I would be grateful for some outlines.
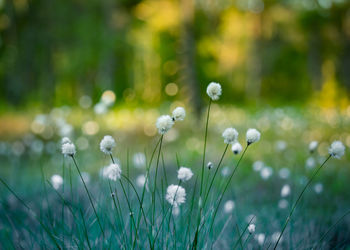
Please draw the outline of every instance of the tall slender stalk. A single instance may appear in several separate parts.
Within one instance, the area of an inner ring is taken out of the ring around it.
[[[314,247],[312,247],[312,250],[315,249],[317,249],[318,245],[322,243],[323,239],[327,236],[329,232],[333,230],[345,217],[350,214],[350,210],[349,210],[343,215],[330,227],[329,228],[318,241]]]
[[[331,158],[331,155],[329,155],[326,159],[321,165],[313,174],[307,183],[302,190],[292,208],[285,222],[282,230],[275,244],[274,249],[275,250],[277,247],[284,232],[293,214],[296,207],[301,199],[303,195],[306,190],[318,173],[329,159]]]
[[[147,167],[145,179],[145,182],[143,186],[141,199],[140,204],[140,209],[142,209],[144,199],[146,188],[148,182],[150,169],[155,153],[158,146],[159,145],[162,138],[163,137],[160,137],[152,153],[149,163]],[[138,229],[140,225],[141,218],[141,214],[139,214],[138,217],[137,222],[137,226],[136,228]]]
[[[221,203],[225,193],[236,171],[247,150],[249,146],[249,144],[248,143],[244,150],[236,165],[236,166],[230,176],[228,181],[227,182],[221,195],[220,194],[218,205],[216,206],[213,218],[211,222],[210,229],[209,231],[211,231],[213,226],[218,209]]]
[[[152,194],[152,227],[154,227],[155,219],[155,210],[156,204],[155,206],[156,200],[154,199],[156,199],[155,195],[157,183],[157,175],[158,171],[159,163],[161,152],[162,144],[164,135],[162,135],[160,141],[160,143],[158,153],[157,159],[155,172],[154,183]]]
[[[204,139],[203,155],[202,162],[201,174],[200,187],[200,196],[201,198],[203,186],[204,170],[206,154],[207,137],[208,131],[208,126],[209,122],[210,110],[212,101],[210,98],[207,112],[206,123]]]
[[[41,226],[46,232],[52,241],[58,249],[62,249],[61,248],[56,240],[56,238],[50,231],[43,223],[41,220],[29,206],[13,191],[1,177],[0,178],[0,182],[2,182],[5,187],[15,196],[17,200],[19,200],[22,205],[29,211],[30,211],[33,217],[38,221]]]
[[[220,167],[224,157],[227,151],[229,144],[226,144],[224,151],[221,157],[218,165],[215,170],[214,175],[210,183],[208,190],[207,190],[205,198],[203,204],[203,208],[205,205],[207,200],[212,187],[214,181]]]
[[[92,207],[98,223],[103,236],[103,239],[105,239],[105,234],[101,224],[100,219],[98,215],[92,200],[92,198],[85,182],[81,174],[80,170],[74,157],[75,156],[71,156],[72,159],[77,170],[80,177],[82,181],[87,194]]]

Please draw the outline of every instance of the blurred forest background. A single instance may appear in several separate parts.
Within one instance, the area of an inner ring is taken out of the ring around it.
[[[2,113],[11,110],[36,108],[47,110],[55,106],[78,105],[81,96],[90,96],[92,103],[97,103],[104,90],[112,90],[116,96],[116,104],[132,106],[144,105],[151,107],[159,106],[164,100],[182,100],[190,104],[199,113],[207,84],[211,81],[221,82],[224,90],[223,103],[239,105],[302,105],[313,104],[323,107],[347,108],[349,104],[350,82],[350,1],[342,0],[159,0],[0,0],[0,109]]]

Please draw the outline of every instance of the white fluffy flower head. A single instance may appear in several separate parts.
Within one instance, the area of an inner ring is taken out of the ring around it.
[[[224,212],[229,214],[230,213],[232,212],[235,207],[235,204],[233,200],[229,200],[225,202],[224,207]]]
[[[186,192],[184,188],[180,186],[171,184],[173,185],[168,186],[167,190],[166,199],[172,206],[177,207],[179,206],[186,201]]]
[[[312,153],[316,150],[318,146],[318,142],[316,141],[311,141],[309,145],[309,149],[310,153]]]
[[[207,89],[207,93],[209,97],[213,100],[214,100],[214,101],[219,99],[222,93],[222,89],[220,84],[218,83],[212,82],[208,85]]]
[[[285,197],[287,196],[291,193],[291,189],[289,185],[287,184],[286,184],[282,187],[281,192],[281,197]]]
[[[212,162],[208,162],[207,167],[209,170],[213,168],[213,166],[214,166]]]
[[[62,145],[62,154],[64,154],[64,156],[71,156],[71,157],[75,155],[76,151],[75,145],[72,143],[66,143]]]
[[[345,151],[345,147],[341,141],[334,141],[331,145],[329,149],[329,154],[333,157],[339,159],[344,155]]]
[[[119,164],[115,164],[113,163],[107,166],[102,169],[102,177],[106,179],[110,179],[111,180],[116,181],[116,180],[121,178],[121,174],[122,172],[121,168]]]
[[[60,175],[56,174],[51,177],[51,181],[52,185],[56,190],[60,188],[60,187],[63,183],[63,179]]]
[[[260,140],[260,137],[261,135],[259,131],[253,128],[249,128],[251,129],[248,129],[246,134],[246,138],[248,145],[249,145]]]
[[[251,234],[255,232],[255,228],[256,228],[255,224],[249,224],[248,229],[249,233]]]
[[[235,144],[234,142],[231,149],[233,153],[237,155],[238,154],[242,151],[242,146],[239,142],[235,142]]]
[[[224,142],[227,144],[232,144],[237,140],[238,134],[237,130],[233,128],[229,128],[225,129],[225,130],[222,135],[224,139]]]
[[[182,107],[178,107],[174,109],[172,113],[172,117],[174,121],[183,121],[186,115],[185,109]]]
[[[191,179],[193,175],[193,171],[192,173],[191,169],[184,167],[180,167],[178,171],[178,179],[182,181],[187,181]]]
[[[61,141],[61,143],[62,145],[67,143],[71,143],[71,140],[67,137],[63,137]]]
[[[116,143],[113,137],[109,135],[107,135],[101,140],[100,145],[100,149],[103,153],[107,154],[111,154],[113,149],[116,145]]]
[[[171,129],[174,123],[173,119],[168,115],[163,115],[159,117],[156,122],[156,126],[158,130],[159,134],[164,134],[169,130]]]

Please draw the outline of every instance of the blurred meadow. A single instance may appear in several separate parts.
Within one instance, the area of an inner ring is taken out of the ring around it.
[[[336,249],[350,249],[350,189],[348,185],[350,172],[350,0],[340,0],[83,0],[0,0],[0,178],[0,249],[270,249]],[[244,148],[247,144],[245,135],[248,128],[257,128],[261,133],[261,139],[249,147],[243,158],[232,153],[231,148],[220,158],[225,147],[222,132],[229,127],[234,127],[239,133],[238,140]],[[186,202],[179,207],[167,204],[164,199],[167,185],[180,183],[176,178],[180,165],[190,168],[194,174],[191,180],[180,184],[186,189]],[[186,108],[186,118],[160,137],[155,123],[160,115],[170,114],[178,106]],[[121,166],[123,177],[118,181],[106,180],[103,169],[111,163],[111,157]],[[341,159],[327,158],[332,141],[341,141],[346,147],[345,154]],[[69,136],[78,151],[74,157],[64,157],[61,152],[61,139]],[[110,135],[117,141],[112,155],[100,153],[100,141],[106,135]],[[221,84],[223,94],[213,103],[206,93],[208,84],[213,81]],[[214,187],[208,195],[208,203],[203,205],[199,189],[203,165],[205,192],[212,178]],[[300,192],[312,180],[281,237],[283,226]],[[231,174],[235,173],[225,195],[221,190]],[[205,144],[207,111],[210,104],[208,136]],[[326,165],[313,180],[312,175],[326,159]],[[144,211],[140,208],[139,196],[145,192]],[[318,147],[310,152],[309,143],[318,141]],[[71,158],[76,160],[82,175],[78,173]],[[255,224],[254,233],[247,229],[250,224]],[[211,161],[214,169],[206,168]],[[203,146],[207,152],[203,161]]]

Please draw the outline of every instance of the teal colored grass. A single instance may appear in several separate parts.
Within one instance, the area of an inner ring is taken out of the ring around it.
[[[111,133],[118,142],[112,157],[122,165],[123,176],[119,182],[104,180],[99,173],[100,169],[111,162],[111,158],[99,151],[98,143],[105,133],[86,137],[89,142],[89,148],[77,152],[75,158],[81,172],[89,173],[91,179],[86,182],[101,225],[101,229],[85,189],[71,158],[65,158],[59,151],[59,138],[52,139],[57,145],[57,151],[50,153],[44,151],[39,154],[31,151],[29,147],[19,157],[12,154],[11,142],[6,142],[1,153],[1,178],[23,203],[4,185],[0,183],[0,244],[2,249],[151,249],[272,249],[288,215],[293,203],[311,175],[327,156],[327,148],[333,140],[339,139],[349,144],[349,118],[345,115],[338,114],[333,124],[313,112],[301,112],[295,109],[287,108],[277,110],[267,109],[257,112],[247,112],[242,120],[228,114],[238,112],[223,108],[220,113],[215,105],[210,116],[207,144],[207,152],[203,177],[203,193],[208,189],[225,147],[221,134],[225,127],[233,126],[240,132],[239,141],[244,145],[246,128],[255,127],[262,131],[262,140],[249,146],[222,199],[221,205],[217,206],[226,183],[241,155],[234,156],[229,149],[223,158],[207,200],[202,208],[199,204],[205,120],[199,121],[193,120],[190,113],[183,124],[176,124],[173,129],[178,134],[174,139],[166,136],[159,151],[159,135],[147,138],[123,134],[119,131]],[[350,245],[350,218],[347,214],[350,208],[350,191],[348,184],[350,177],[350,158],[348,147],[345,156],[340,160],[331,158],[317,176],[305,193],[297,207],[277,248],[284,249],[348,249]],[[179,184],[187,190],[186,203],[181,205],[178,216],[173,214],[171,206],[165,199],[167,185],[179,183],[176,172],[179,166],[190,167],[194,173],[193,179]],[[261,173],[254,170],[253,165],[257,160],[272,168],[273,174],[265,180],[261,177]],[[54,173],[63,176],[63,184],[57,190],[53,188],[50,178]],[[137,185],[136,179],[141,174],[146,174],[149,167],[148,189]],[[133,159],[134,153],[145,152],[147,162],[141,167]],[[308,151],[308,142],[314,139],[320,142],[318,150],[311,155]],[[226,213],[224,207],[226,200],[232,200],[236,203],[233,211]],[[291,189],[290,195],[281,198],[281,189],[287,183]],[[316,163],[313,169],[305,167],[308,157],[313,157]],[[256,231],[250,235],[246,229],[250,221],[256,225]],[[289,169],[288,178],[281,178],[280,169]],[[208,171],[206,164],[213,161],[214,168]],[[157,168],[157,181],[154,187],[156,170]],[[75,140],[80,133],[77,128]],[[44,140],[44,146],[50,142]],[[281,208],[281,202],[287,207]],[[142,200],[142,211],[139,205]],[[260,241],[263,234],[265,239]]]

